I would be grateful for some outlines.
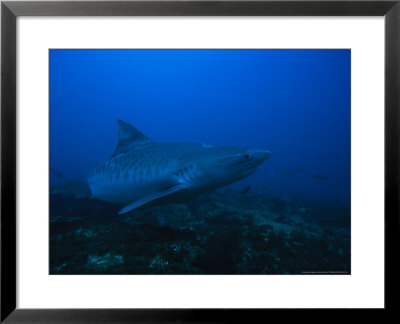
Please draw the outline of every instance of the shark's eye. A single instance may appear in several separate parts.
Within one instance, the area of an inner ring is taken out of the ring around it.
[[[245,159],[249,159],[250,156],[248,155],[250,154],[246,154],[244,155]]]

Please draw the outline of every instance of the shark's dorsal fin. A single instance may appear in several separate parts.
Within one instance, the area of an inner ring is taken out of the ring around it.
[[[134,127],[128,123],[122,120],[118,120],[118,131],[119,139],[117,148],[115,153],[117,153],[125,151],[131,147],[135,145],[151,142],[151,140],[141,132]]]
[[[119,146],[125,146],[135,142],[146,142],[151,140],[141,132],[127,122],[118,119]]]

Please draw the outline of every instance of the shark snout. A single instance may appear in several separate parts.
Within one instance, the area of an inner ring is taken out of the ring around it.
[[[252,170],[256,170],[256,168],[269,158],[269,156],[272,154],[268,151],[259,149],[248,149],[246,152],[245,156],[246,160],[246,169]]]

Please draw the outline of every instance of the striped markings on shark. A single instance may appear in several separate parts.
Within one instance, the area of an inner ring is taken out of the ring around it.
[[[118,120],[119,141],[116,150],[106,162],[95,169],[88,178],[88,183],[93,197],[99,200],[116,204],[124,205],[119,214],[127,213],[139,207],[157,205],[183,201],[214,190],[238,181],[254,173],[261,164],[269,158],[270,152],[265,150],[222,145],[198,143],[164,143],[154,142],[133,126],[121,120]]]

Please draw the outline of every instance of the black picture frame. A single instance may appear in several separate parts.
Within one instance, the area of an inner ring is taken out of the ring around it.
[[[171,322],[234,322],[242,315],[250,320],[276,310],[215,309],[211,310],[178,309],[16,309],[16,173],[16,39],[16,19],[20,16],[384,16],[385,22],[385,306],[384,310],[377,310],[380,317],[383,312],[396,311],[396,296],[398,285],[398,266],[396,261],[399,255],[400,210],[399,193],[400,174],[399,170],[400,158],[400,0],[344,1],[327,0],[295,1],[260,0],[256,1],[169,1],[1,1],[1,8],[1,318],[1,322],[12,323],[90,323]]]

